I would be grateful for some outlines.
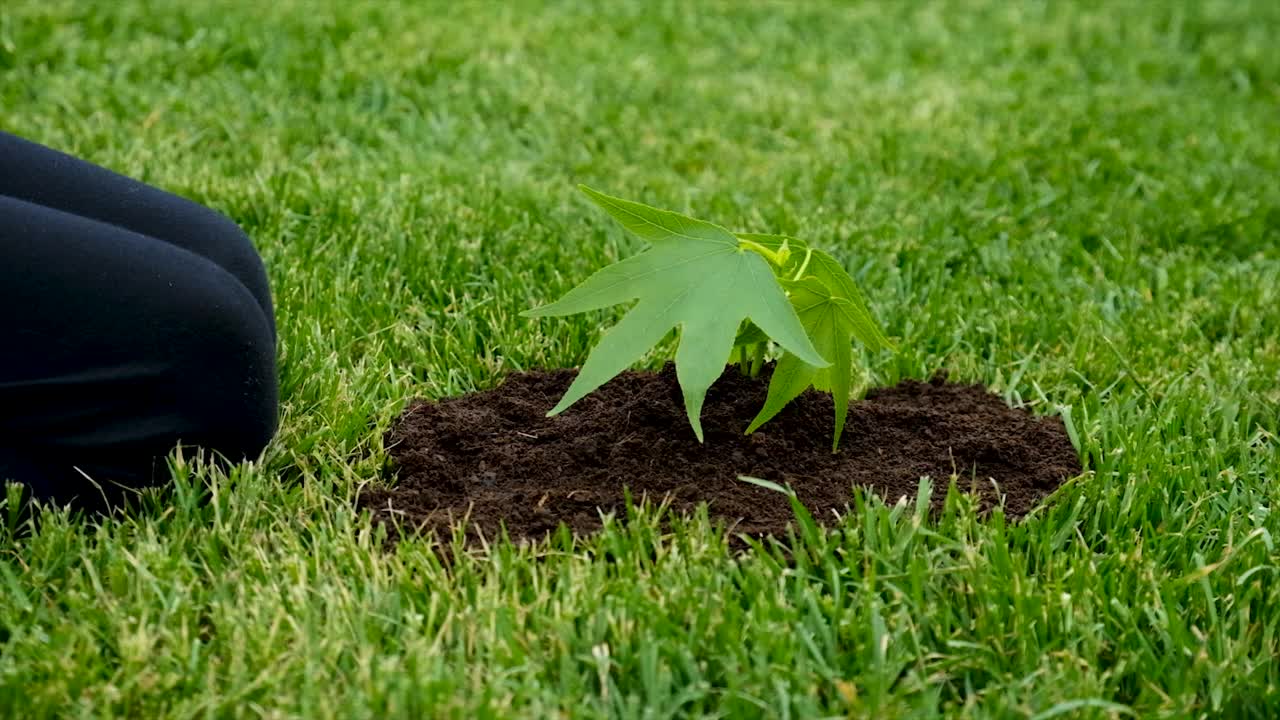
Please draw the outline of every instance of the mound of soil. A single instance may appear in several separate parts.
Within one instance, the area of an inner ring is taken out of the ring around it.
[[[919,477],[930,476],[940,488],[954,475],[988,509],[1002,500],[1007,514],[1020,516],[1082,468],[1060,418],[1039,417],[1009,406],[981,386],[948,383],[941,375],[926,383],[907,379],[895,387],[874,389],[851,407],[839,453],[831,453],[832,397],[810,389],[750,437],[742,432],[765,402],[769,369],[753,380],[730,368],[710,389],[702,416],[706,443],[699,444],[688,424],[674,368],[670,364],[661,372],[626,372],[555,418],[544,417],[575,378],[572,369],[514,374],[493,390],[436,402],[414,401],[392,427],[387,439],[399,482],[364,492],[358,503],[382,520],[394,518],[406,527],[448,535],[452,522],[467,517],[468,538],[496,537],[503,523],[513,539],[541,538],[563,522],[577,534],[600,529],[600,510],[625,515],[624,485],[635,499],[668,500],[675,512],[689,511],[706,501],[710,515],[727,520],[733,532],[781,537],[794,517],[784,495],[737,480],[741,474],[791,485],[810,512],[821,522],[831,521],[848,505],[854,485],[871,488],[889,502],[916,495]]]

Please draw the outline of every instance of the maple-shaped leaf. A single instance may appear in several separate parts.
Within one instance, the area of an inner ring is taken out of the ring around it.
[[[872,350],[894,348],[870,314],[864,298],[853,280],[835,258],[822,251],[808,248],[800,241],[782,236],[743,234],[740,238],[774,250],[786,241],[792,247],[799,266],[795,271],[799,277],[786,282],[790,298],[805,329],[819,353],[832,361],[828,367],[812,366],[793,353],[785,353],[776,363],[764,407],[746,430],[752,433],[775,415],[809,386],[832,394],[835,402],[835,422],[832,449],[836,451],[846,421],[852,380],[851,342],[856,339]]]
[[[681,328],[675,363],[689,421],[700,442],[704,437],[699,417],[707,390],[722,373],[740,327],[747,318],[783,348],[814,367],[825,367],[828,363],[817,353],[767,260],[758,253],[742,248],[738,237],[718,225],[613,197],[580,185],[581,190],[631,232],[651,244],[644,252],[600,270],[555,302],[523,313],[530,317],[559,316],[580,313],[631,301],[639,301],[599,340],[564,396],[548,415],[558,414],[638,361],[673,328]]]

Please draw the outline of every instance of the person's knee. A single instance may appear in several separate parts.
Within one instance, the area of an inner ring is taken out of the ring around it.
[[[252,322],[251,308],[242,307],[240,313],[228,313],[221,323],[215,323],[215,331],[207,340],[201,354],[206,360],[220,363],[209,368],[210,373],[223,373],[223,382],[212,384],[227,389],[204,399],[212,436],[222,445],[216,449],[235,460],[258,455],[268,444],[278,428],[278,384],[274,334],[260,322]]]
[[[273,309],[265,266],[260,255],[249,236],[237,223],[227,216],[210,208],[193,204],[193,215],[188,222],[188,230],[197,240],[193,245],[203,251],[207,257],[234,276],[250,291],[274,332]]]
[[[255,274],[264,273],[260,256],[251,240],[242,227],[229,217],[221,212],[201,206],[201,216],[194,223],[193,230],[216,240],[210,243],[218,246],[222,251],[222,257],[226,259],[227,263],[238,268],[243,268]]]
[[[274,436],[278,421],[278,394],[275,337],[249,292],[233,279],[223,274],[219,281],[188,289],[173,311],[183,322],[175,334],[172,390],[182,406],[176,409],[184,418],[178,442],[203,446],[236,461],[257,456]]]

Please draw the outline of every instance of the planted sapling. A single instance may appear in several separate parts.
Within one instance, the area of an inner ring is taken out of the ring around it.
[[[613,197],[580,185],[584,193],[630,231],[651,245],[645,252],[601,269],[556,302],[523,313],[528,317],[563,316],[637,301],[618,323],[602,336],[566,393],[548,415],[558,414],[638,361],[673,329],[681,329],[674,360],[688,419],[700,442],[703,438],[700,416],[706,393],[728,363],[736,363],[744,373],[758,374],[772,345],[781,351],[770,383],[766,404],[745,432],[753,432],[810,386],[834,394],[836,409],[832,448],[837,449],[848,409],[852,362],[851,342],[854,338],[873,350],[893,347],[871,316],[854,281],[833,257],[796,239],[778,235],[736,234],[715,224]]]

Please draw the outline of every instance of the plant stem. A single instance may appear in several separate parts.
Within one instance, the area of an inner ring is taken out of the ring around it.
[[[793,278],[793,280],[798,281],[802,279],[803,275],[809,264],[812,256],[812,249],[806,249],[805,257],[800,267]]]
[[[756,242],[739,238],[739,247],[748,250],[755,252],[765,258],[774,265],[780,268],[785,265],[789,254],[787,248],[783,247],[776,251],[771,250]]]

